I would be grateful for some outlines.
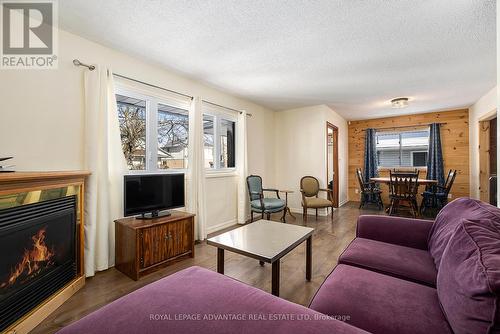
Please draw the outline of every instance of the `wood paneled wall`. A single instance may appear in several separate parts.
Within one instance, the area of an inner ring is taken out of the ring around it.
[[[365,129],[370,128],[386,128],[404,126],[409,126],[418,129],[435,122],[444,123],[441,127],[441,136],[445,173],[450,169],[456,169],[458,173],[451,191],[453,198],[469,196],[470,187],[469,182],[469,124],[468,109],[427,113],[375,119],[356,121],[351,121],[349,125],[349,173],[348,188],[349,200],[355,201],[359,201],[359,196],[356,192],[358,185],[355,175],[356,168],[363,168],[364,152]],[[388,203],[388,190],[387,186],[382,186],[384,203]],[[390,170],[386,169],[379,170],[380,176],[388,176]],[[425,170],[422,170],[420,176],[425,177]]]

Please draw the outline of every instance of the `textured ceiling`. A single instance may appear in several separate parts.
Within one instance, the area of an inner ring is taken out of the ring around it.
[[[149,0],[65,0],[59,1],[60,25],[64,29],[105,45],[156,63],[178,72],[275,110],[318,104],[327,104],[350,120],[469,106],[496,84],[496,9],[494,0],[282,0],[169,1]],[[391,109],[388,100],[399,96],[408,96],[413,100],[407,109]]]

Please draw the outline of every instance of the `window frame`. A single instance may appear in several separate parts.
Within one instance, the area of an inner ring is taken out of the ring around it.
[[[231,112],[231,113],[220,107],[216,107],[206,103],[202,103],[202,117],[208,116],[213,118],[214,128],[214,168],[204,168],[207,175],[215,177],[220,176],[220,174],[230,174],[232,175],[236,173],[238,167],[237,150],[237,145],[236,145],[238,133],[237,129],[238,127],[238,117],[235,112]],[[221,125],[221,121],[223,120],[234,122],[235,126],[235,132],[234,136],[235,146],[235,167],[220,167],[221,143],[220,145]]]
[[[410,132],[428,132],[429,136],[428,138],[430,141],[430,133],[428,129],[422,128],[423,129],[418,129],[398,131],[376,131],[375,135],[378,142],[377,137],[379,133],[388,134],[394,134],[398,136],[399,140],[399,145],[398,149],[399,155],[399,165],[389,166],[383,166],[379,165],[380,161],[379,156],[380,151],[376,149],[377,157],[377,170],[387,170],[397,168],[402,170],[407,169],[413,169],[425,170],[428,168],[425,166],[413,166],[413,152],[429,152],[427,151],[419,149],[410,151],[410,160],[411,166],[402,166],[401,164],[402,160],[401,159],[403,150],[402,139],[402,134]],[[426,147],[429,147],[429,141]]]
[[[121,95],[146,101],[146,131],[145,170],[134,170],[128,169],[128,175],[141,174],[183,173],[187,173],[188,168],[179,168],[159,169],[157,165],[159,144],[158,137],[158,104],[162,104],[185,110],[189,119],[189,104],[185,101],[176,98],[164,93],[158,89],[152,89],[122,81],[115,78],[115,95]],[[188,127],[188,136],[191,129]]]

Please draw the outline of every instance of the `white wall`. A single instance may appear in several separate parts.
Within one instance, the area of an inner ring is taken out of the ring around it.
[[[495,87],[478,100],[476,103],[469,108],[469,133],[470,177],[470,197],[478,199],[480,198],[479,182],[479,138],[479,121],[485,120],[495,115],[496,114],[497,100],[497,88]]]
[[[275,118],[276,137],[275,141],[276,167],[275,172],[276,188],[292,190],[295,192],[289,195],[289,206],[293,212],[302,212],[301,206],[300,181],[301,177],[308,175],[314,176],[319,179],[321,188],[326,188],[326,122],[328,121],[339,128],[339,202],[343,205],[347,200],[347,149],[347,121],[325,105],[320,105],[277,112]]]
[[[251,135],[248,146],[249,171],[261,175],[272,183],[274,182],[274,145],[270,145],[273,141],[274,112],[265,108],[191,80],[157,66],[145,62],[64,31],[59,32],[59,68],[55,70],[8,70],[0,71],[0,99],[2,103],[0,114],[0,156],[13,155],[17,171],[32,170],[67,170],[84,169],[83,148],[83,121],[84,117],[83,94],[83,67],[75,67],[72,63],[73,58],[77,58],[86,63],[106,65],[112,67],[114,72],[152,84],[192,95],[198,95],[212,102],[236,109],[243,109],[253,114],[248,120],[248,131]],[[214,226],[223,226],[236,223],[236,176],[214,178],[207,180],[208,196],[208,230],[213,230]]]

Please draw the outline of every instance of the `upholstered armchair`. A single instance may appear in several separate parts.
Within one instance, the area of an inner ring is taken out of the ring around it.
[[[279,194],[279,190],[275,189],[264,189],[262,185],[262,178],[257,175],[251,175],[247,177],[247,184],[250,198],[251,220],[253,223],[253,218],[254,212],[261,213],[261,219],[264,219],[264,214],[268,215],[266,216],[269,221],[271,213],[283,211],[282,221],[285,222],[285,217],[287,205],[286,201],[280,198]],[[273,192],[276,194],[276,198],[272,197],[265,197],[263,192]]]
[[[303,215],[304,221],[307,221],[307,209],[311,208],[316,210],[316,218],[318,217],[318,208],[327,208],[331,206],[332,210],[331,214],[333,219],[334,204],[332,200],[333,196],[331,189],[324,189],[320,188],[318,179],[312,176],[303,176],[300,181],[300,190],[302,195],[302,199]],[[318,197],[320,191],[324,191],[328,194],[327,199]]]

